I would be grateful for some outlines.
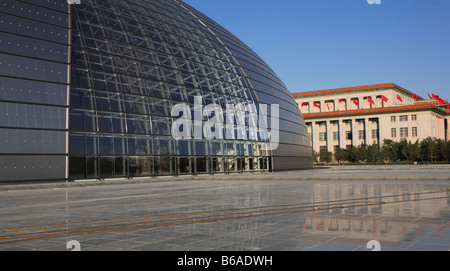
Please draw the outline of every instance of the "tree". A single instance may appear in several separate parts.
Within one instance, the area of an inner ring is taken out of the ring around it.
[[[361,145],[355,148],[355,157],[357,162],[365,162],[367,159],[367,146],[363,144],[361,144]]]
[[[380,149],[378,145],[379,144],[374,143],[374,144],[367,146],[367,160],[368,162],[372,162],[376,163],[380,158],[381,156]]]
[[[353,146],[351,146],[348,150],[348,161],[353,163],[357,162],[357,156],[356,158],[357,148]]]
[[[390,139],[384,139],[380,154],[381,159],[385,161],[391,162],[396,160],[396,155],[394,149],[394,141]]]
[[[394,143],[394,150],[396,151],[397,159],[402,161],[409,160],[406,156],[405,153],[407,153],[408,144],[408,140],[406,138],[402,138],[399,142]]]
[[[449,141],[429,137],[421,141],[417,140],[413,143],[405,138],[402,138],[399,143],[389,139],[385,139],[381,148],[375,142],[371,145],[366,145],[362,144],[357,147],[353,146],[348,149],[337,148],[334,154],[325,150],[320,151],[320,153],[313,151],[312,156],[315,163],[321,162],[328,163],[334,158],[339,164],[345,161],[354,162],[366,162],[375,163],[379,161],[379,160],[391,162],[396,161],[408,161],[413,162],[418,160],[427,161],[431,163],[435,161],[441,161],[449,163],[450,159],[450,141]]]
[[[319,155],[316,151],[312,150],[312,155],[313,163],[318,163]]]
[[[332,153],[325,150],[321,150],[323,151],[320,151],[319,155],[320,159],[320,161],[326,163],[330,163],[332,159]]]
[[[407,145],[402,148],[402,153],[406,158],[408,160],[411,162],[413,162],[420,157],[420,153],[419,140],[417,140],[413,145],[410,140],[407,144]]]
[[[444,161],[447,163],[449,162],[450,152],[450,141],[446,141],[441,139],[438,139],[436,143],[437,153],[437,157],[439,161]]]
[[[427,161],[432,162],[434,161],[436,155],[436,151],[437,147],[436,140],[437,139],[429,137],[424,139],[420,142],[420,154],[422,158],[423,161]]]
[[[341,163],[342,162],[347,161],[349,157],[349,151],[347,149],[339,148],[337,149],[336,149],[334,154],[334,158],[340,165]]]

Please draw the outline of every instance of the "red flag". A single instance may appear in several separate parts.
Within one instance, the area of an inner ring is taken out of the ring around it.
[[[415,99],[417,102],[419,100],[418,96],[413,93],[412,95],[413,99]]]
[[[435,99],[439,98],[439,96],[432,93],[432,98]]]
[[[368,97],[368,102],[372,104],[375,104],[374,100],[370,97]]]
[[[404,102],[403,101],[399,94],[397,94],[397,98],[400,102]]]
[[[308,106],[308,103],[302,103],[301,107],[302,106],[303,107],[304,106]]]
[[[450,109],[450,105],[448,101],[448,98],[447,100],[447,109]]]
[[[330,109],[329,104],[326,104],[328,109],[329,111]]]
[[[388,98],[384,96],[382,96],[382,100],[385,102],[388,102]]]
[[[316,107],[321,108],[321,106],[317,104],[314,102],[313,101],[313,105]]]
[[[353,103],[356,105],[360,104],[354,99],[353,98]]]
[[[432,95],[431,97],[429,93],[428,94],[429,99],[432,99]]]
[[[339,103],[347,101],[345,99],[341,99],[340,98]]]
[[[442,103],[445,104],[446,104],[444,100],[442,98],[438,97],[437,96],[437,100]]]

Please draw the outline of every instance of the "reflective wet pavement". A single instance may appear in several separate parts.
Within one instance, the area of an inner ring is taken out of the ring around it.
[[[131,184],[70,186],[62,187],[48,185],[44,188],[0,191],[0,250],[67,250],[67,243],[72,240],[79,242],[82,251],[112,250],[149,251],[258,251],[357,250],[368,251],[367,243],[372,240],[378,241],[381,250],[450,250],[450,182],[444,179],[450,172],[450,166],[432,167],[433,174],[418,180],[412,177],[424,174],[425,167],[407,168],[338,168],[259,175],[232,175],[216,178],[209,176],[187,179],[174,179],[168,178],[163,181],[142,181]],[[395,180],[396,176],[410,176],[410,180]]]

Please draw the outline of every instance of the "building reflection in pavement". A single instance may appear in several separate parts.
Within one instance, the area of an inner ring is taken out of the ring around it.
[[[301,241],[309,241],[318,242],[332,239],[337,242],[363,243],[372,240],[377,240],[385,246],[396,247],[405,242],[411,242],[427,229],[432,229],[432,234],[436,237],[449,226],[448,215],[450,203],[450,189],[433,190],[431,186],[420,184],[390,185],[370,184],[331,183],[329,184],[314,184],[312,204],[317,211],[308,215],[301,234]]]

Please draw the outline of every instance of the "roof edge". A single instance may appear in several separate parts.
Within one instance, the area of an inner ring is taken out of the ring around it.
[[[331,89],[319,90],[303,92],[292,93],[293,98],[312,96],[332,94],[350,92],[370,90],[383,89],[390,88],[394,88],[405,93],[406,94],[412,97],[413,93],[409,91],[404,88],[397,85],[393,83],[384,83],[380,84],[376,84],[360,86],[348,87]],[[419,100],[424,100],[423,97],[418,96]]]
[[[447,116],[450,112],[450,110],[445,109],[445,110],[435,106],[436,105],[428,104],[417,104],[406,106],[386,107],[382,108],[362,109],[351,110],[339,111],[335,111],[312,113],[306,113],[302,114],[305,120],[308,119],[330,117],[342,117],[347,116],[366,115],[383,114],[401,112],[421,111],[425,111],[429,110]]]

